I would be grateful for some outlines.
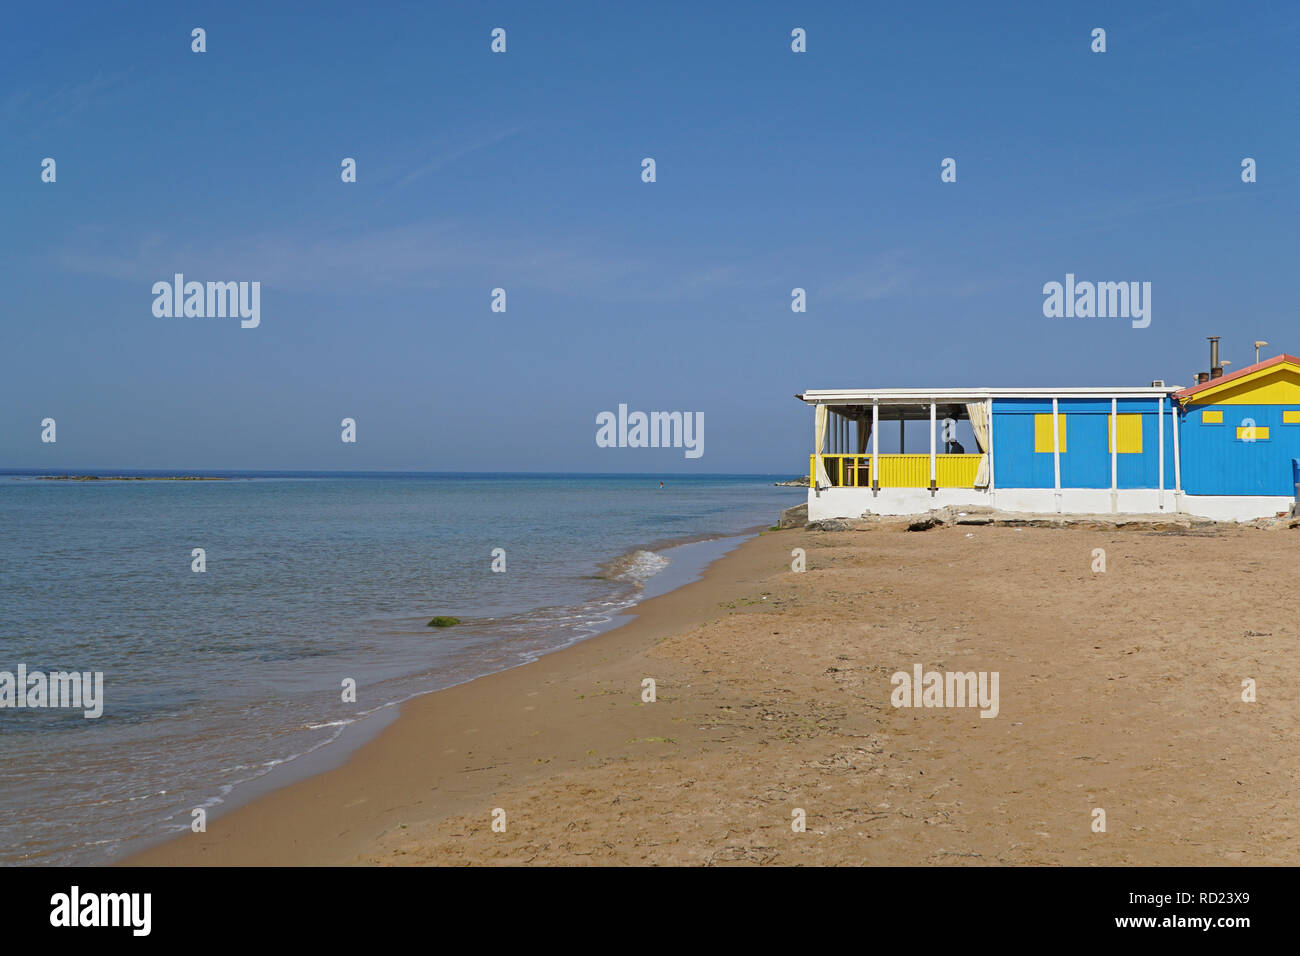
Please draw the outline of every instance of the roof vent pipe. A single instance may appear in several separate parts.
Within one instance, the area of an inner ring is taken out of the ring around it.
[[[1219,336],[1209,336],[1208,339],[1210,343],[1210,379],[1218,378],[1222,376],[1223,370],[1219,360]]]

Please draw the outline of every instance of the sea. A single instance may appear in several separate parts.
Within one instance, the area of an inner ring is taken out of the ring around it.
[[[200,807],[210,818],[257,795],[338,763],[395,717],[403,700],[527,662],[617,626],[632,604],[695,579],[706,564],[776,521],[780,510],[805,501],[804,490],[773,485],[790,475],[397,474],[204,472],[221,480],[48,480],[37,473],[0,472],[0,673],[73,671],[103,673],[103,715],[92,719],[73,709],[0,707],[0,865],[104,864],[189,827]],[[429,627],[437,616],[459,618],[455,626]],[[192,474],[131,472],[149,478]]]

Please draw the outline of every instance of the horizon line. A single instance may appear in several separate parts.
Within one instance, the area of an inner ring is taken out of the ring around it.
[[[156,474],[196,476],[253,474],[274,475],[406,475],[489,476],[506,475],[519,476],[612,477],[764,477],[787,474],[787,471],[753,472],[628,472],[538,471],[435,471],[404,469],[382,470],[299,469],[232,468],[212,469],[178,468],[148,468],[138,469],[116,468],[89,469],[75,468],[52,470],[34,468],[2,467],[0,476],[77,477],[99,475]]]

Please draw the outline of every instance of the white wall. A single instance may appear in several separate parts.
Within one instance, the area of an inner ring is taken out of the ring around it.
[[[1292,497],[1278,496],[1197,496],[1183,494],[1181,498],[1181,508],[1184,513],[1225,521],[1248,521],[1260,517],[1272,517],[1280,512],[1289,512],[1293,502]]]
[[[1142,514],[1179,513],[1225,521],[1247,521],[1289,510],[1293,499],[1286,497],[1256,496],[1195,496],[1151,489],[1120,489],[1113,493],[1108,489],[1062,489],[1059,494],[1054,489],[995,489],[992,493],[976,489],[938,489],[934,495],[924,488],[884,488],[874,497],[870,488],[828,488],[819,492],[809,489],[809,521],[837,518],[858,518],[868,513],[878,515],[913,515],[948,506],[983,506],[1016,513],[1113,514]]]

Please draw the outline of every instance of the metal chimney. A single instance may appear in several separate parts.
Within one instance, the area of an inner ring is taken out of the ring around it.
[[[1223,369],[1219,361],[1219,336],[1209,336],[1208,339],[1210,343],[1210,379],[1220,378],[1223,374]]]

